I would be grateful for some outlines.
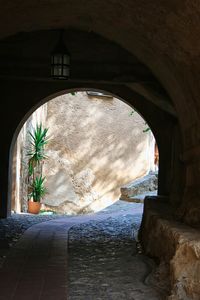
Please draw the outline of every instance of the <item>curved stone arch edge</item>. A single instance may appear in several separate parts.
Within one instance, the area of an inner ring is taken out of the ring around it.
[[[8,212],[10,215],[11,207],[12,188],[13,180],[12,181],[13,173],[13,154],[15,145],[19,134],[24,125],[30,116],[40,107],[44,104],[60,96],[65,95],[76,92],[82,92],[91,91],[103,93],[110,95],[123,102],[137,112],[150,128],[153,134],[155,139],[158,146],[158,152],[159,150],[159,144],[156,139],[156,133],[155,133],[153,128],[148,123],[144,117],[131,103],[120,96],[118,94],[111,92],[109,88],[108,89],[103,89],[92,87],[85,88],[83,87],[76,87],[65,89],[60,89],[60,90],[52,94],[45,97],[41,100],[28,111],[18,125],[14,133],[11,144],[9,154],[9,161],[8,182],[8,206],[9,212]]]
[[[182,133],[184,138],[183,132],[186,128],[185,127],[186,125],[184,115],[182,116],[181,112],[184,110],[184,113],[189,112],[191,108],[188,107],[188,103],[187,98],[184,92],[185,83],[182,84],[180,76],[177,76],[175,69],[175,65],[173,61],[169,57],[163,53],[159,58],[154,48],[149,45],[149,41],[147,41],[142,38],[135,31],[133,36],[132,34],[130,39],[126,39],[126,44],[125,42],[124,35],[121,39],[112,35],[112,39],[109,35],[110,31],[101,30],[98,28],[100,30],[93,30],[92,32],[100,36],[106,40],[110,41],[118,45],[133,55],[142,63],[149,68],[149,69],[155,77],[160,82],[167,92],[175,108],[176,113],[179,120]],[[53,27],[49,28],[40,28],[28,29],[22,32],[28,33],[32,33],[42,31],[55,31],[59,29]],[[64,30],[79,30],[84,32],[85,30],[79,26],[73,26],[69,25],[63,27]],[[18,34],[21,31],[15,32],[13,31],[8,34],[3,36],[1,40],[2,41]],[[146,47],[146,42],[148,42],[148,47]]]

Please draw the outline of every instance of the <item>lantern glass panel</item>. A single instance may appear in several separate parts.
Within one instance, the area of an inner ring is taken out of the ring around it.
[[[65,77],[69,77],[69,69],[66,65],[63,69],[63,76]]]
[[[59,77],[62,76],[62,68],[63,67],[59,66],[57,68],[57,74]]]
[[[64,56],[63,54],[63,63],[67,65],[71,64],[70,63],[70,59],[69,56],[65,54]]]
[[[62,55],[58,54],[55,54],[54,57],[54,64],[62,64]]]
[[[59,69],[57,65],[55,65],[54,68],[54,76],[58,76],[59,74]]]
[[[52,63],[57,64],[57,55],[55,55],[57,54],[53,55],[54,59],[54,62]]]

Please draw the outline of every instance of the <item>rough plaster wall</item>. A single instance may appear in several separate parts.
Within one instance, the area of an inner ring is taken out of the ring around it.
[[[88,97],[86,92],[80,92],[75,95],[68,94],[58,97],[48,103],[48,114],[46,126],[49,128],[50,141],[47,147],[47,151],[48,159],[45,163],[48,193],[43,202],[52,208],[60,212],[73,213],[82,212],[97,211],[118,199],[120,192],[120,187],[124,184],[147,173],[151,168],[153,156],[152,149],[154,142],[151,132],[143,133],[143,131],[147,126],[144,121],[136,112],[131,117],[130,115],[132,108],[116,98],[106,98]]]

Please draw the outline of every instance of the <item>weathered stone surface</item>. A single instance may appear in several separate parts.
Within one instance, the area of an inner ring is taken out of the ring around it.
[[[133,181],[132,182],[121,187],[120,192],[121,190],[121,194],[120,199],[125,200],[131,200],[134,196],[147,193],[148,191],[153,192],[151,191],[156,191],[158,186],[158,174],[156,173],[151,173],[143,177]]]
[[[200,291],[200,235],[199,231],[195,229],[176,221],[173,216],[174,214],[173,209],[168,206],[162,197],[147,197],[145,200],[144,217],[142,222],[142,226],[140,230],[140,238],[142,241],[145,252],[163,262],[169,263],[170,267],[171,289],[171,294],[169,298],[171,300],[199,299]]]
[[[95,178],[95,177],[92,170],[88,168],[83,170],[82,170],[74,176],[73,181],[73,183],[75,191],[82,196],[83,196],[91,190],[92,185]]]
[[[146,191],[145,193],[136,195],[135,196],[127,197],[126,197],[121,198],[120,196],[120,200],[130,202],[140,203],[144,203],[144,200],[146,196],[156,196],[157,194],[157,190],[152,190],[154,191]]]
[[[183,299],[189,299],[198,300],[200,296],[200,233],[194,232],[189,236],[188,232],[186,237],[184,232],[179,238],[177,244],[177,248],[174,256],[170,263],[171,275],[172,290],[172,294],[169,298],[170,300]]]
[[[199,203],[200,196],[200,192],[196,185],[194,186],[186,187],[181,205],[178,207],[177,212],[177,216],[180,220],[185,222],[186,224],[191,225],[191,226],[196,228],[200,228],[200,201]],[[198,173],[197,175],[197,179],[199,179]]]
[[[47,146],[47,151],[48,159],[45,164],[45,173],[48,187],[50,192],[45,198],[43,202],[48,205],[52,205],[57,212],[75,214],[99,211],[119,198],[120,190],[120,186],[126,182],[147,173],[150,169],[154,158],[154,139],[151,132],[142,132],[147,126],[144,121],[136,112],[130,116],[132,108],[116,98],[112,97],[108,99],[95,97],[89,97],[86,92],[78,92],[74,95],[68,94],[55,98],[47,103],[48,116],[46,121],[46,125],[49,129],[50,140]],[[62,171],[62,176],[58,178],[60,173]],[[123,121],[123,127],[120,125]]]
[[[140,224],[142,215],[137,213],[138,207],[142,208],[140,204],[127,203],[121,201],[96,215],[101,216],[108,214],[106,219],[98,221],[89,221],[72,227],[69,231],[69,291],[68,300],[75,300],[97,299],[106,300],[110,299],[117,300],[131,300],[135,299],[140,300],[157,300],[162,298],[165,293],[166,287],[158,288],[159,278],[153,279],[153,274],[156,264],[150,259],[141,254],[137,253],[135,236],[132,233],[138,231]],[[150,283],[149,277],[152,273],[152,279]],[[114,211],[119,213],[115,215]]]
[[[79,200],[79,198],[74,191],[74,190],[71,178],[65,169],[59,169],[55,174],[48,177],[48,180],[46,185],[48,192],[48,193],[45,197],[45,199],[41,202],[55,207],[57,207],[61,205],[65,202],[71,202],[75,204],[77,204]]]

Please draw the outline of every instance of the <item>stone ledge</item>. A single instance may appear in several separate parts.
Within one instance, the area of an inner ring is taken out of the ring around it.
[[[190,227],[182,223],[176,221],[173,216],[173,208],[166,202],[167,198],[161,197],[146,197],[144,203],[144,213],[141,227],[139,235],[143,248],[146,253],[162,262],[169,264],[170,272],[171,294],[168,299],[175,300],[193,299],[195,300],[200,299],[200,232],[196,229]]]
[[[156,196],[157,194],[157,190],[152,190],[154,191],[147,191],[146,193],[140,194],[137,195],[132,197],[128,197],[124,196],[123,198],[121,195],[120,200],[122,201],[129,202],[140,203],[144,203],[144,200],[146,196]]]
[[[122,200],[126,200],[132,198],[137,195],[142,194],[153,191],[157,190],[158,180],[158,176],[157,172],[153,172],[155,173],[150,173],[147,175],[141,178],[137,179],[132,182],[121,187],[120,192],[121,190],[121,194],[120,199]]]

